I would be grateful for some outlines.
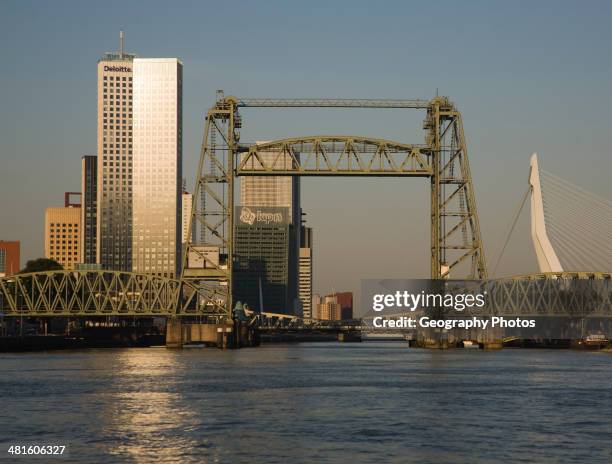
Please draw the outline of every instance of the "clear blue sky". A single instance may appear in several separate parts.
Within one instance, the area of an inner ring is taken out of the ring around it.
[[[203,115],[218,88],[243,97],[293,97],[430,98],[437,91],[452,98],[463,114],[487,255],[491,264],[497,255],[512,214],[526,186],[530,152],[539,151],[543,168],[608,198],[612,198],[610,143],[612,96],[612,4],[608,2],[513,1],[417,2],[328,1],[288,2],[132,2],[4,1],[0,4],[0,239],[21,239],[23,260],[43,255],[44,208],[62,203],[64,191],[80,189],[80,155],[96,153],[96,61],[103,52],[117,49],[119,29],[126,31],[126,49],[144,57],[178,57],[184,62],[184,172],[191,186],[202,136]],[[428,276],[428,185],[424,179],[388,180],[307,179],[303,181],[303,206],[315,231],[315,290],[356,290],[361,278]],[[422,142],[421,115],[403,112],[297,111],[280,112],[248,110],[243,113],[245,141],[321,133],[344,133],[383,137],[414,143]],[[500,269],[503,274],[536,270],[526,220],[522,220]]]

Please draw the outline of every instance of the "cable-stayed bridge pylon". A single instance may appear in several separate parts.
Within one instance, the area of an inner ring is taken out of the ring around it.
[[[531,227],[532,239],[541,272],[588,271],[597,271],[606,272],[612,270],[612,202],[547,171],[539,169],[537,156],[534,152],[531,158],[531,168],[529,180],[531,191]]]

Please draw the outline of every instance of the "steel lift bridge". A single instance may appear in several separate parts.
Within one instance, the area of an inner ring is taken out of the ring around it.
[[[191,239],[183,258],[181,275],[174,279],[144,274],[110,271],[58,271],[15,275],[0,279],[0,316],[156,316],[175,317],[196,316],[204,322],[216,323],[232,320],[235,302],[232,297],[233,279],[234,188],[237,176],[329,176],[422,177],[428,179],[430,194],[430,276],[434,279],[486,280],[497,302],[496,311],[502,314],[551,314],[560,309],[557,289],[567,280],[597,282],[598,294],[612,285],[612,268],[612,204],[537,168],[537,160],[533,157],[529,188],[522,202],[531,194],[532,235],[541,273],[488,280],[487,271],[461,114],[447,97],[436,97],[430,100],[315,99],[242,99],[218,93],[217,100],[207,113],[191,215]],[[329,135],[304,136],[251,145],[240,142],[241,108],[296,108],[397,109],[423,112],[425,137],[422,143],[410,144],[361,136]],[[258,322],[305,323],[292,316],[264,314],[246,314]],[[597,313],[612,316],[612,296],[597,300]]]
[[[183,296],[179,310],[181,314],[202,313],[212,317],[231,318],[233,305],[232,290],[235,179],[239,176],[326,176],[423,177],[429,179],[431,208],[431,278],[438,279],[450,276],[471,279],[485,279],[487,272],[461,114],[447,97],[436,97],[431,100],[311,99],[243,99],[219,94],[216,103],[207,113],[191,217],[196,239],[190,243],[184,257],[181,277]],[[412,144],[359,136],[326,135],[304,136],[251,145],[240,144],[240,130],[244,125],[240,112],[240,108],[325,108],[422,110],[425,114],[424,124],[425,136],[424,143]]]

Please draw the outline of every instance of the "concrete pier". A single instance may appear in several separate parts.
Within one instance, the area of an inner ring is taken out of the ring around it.
[[[203,344],[224,349],[238,348],[252,346],[257,346],[259,343],[259,338],[256,330],[238,321],[227,324],[195,323],[185,323],[178,317],[168,319],[166,329],[166,348],[181,348],[187,344]]]

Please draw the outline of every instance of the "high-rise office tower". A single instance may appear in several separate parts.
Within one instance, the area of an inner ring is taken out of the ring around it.
[[[0,277],[6,277],[18,272],[20,264],[20,241],[8,241],[0,240]]]
[[[81,191],[82,195],[81,216],[81,233],[82,263],[92,264],[97,262],[96,250],[97,226],[97,156],[82,156],[82,166]]]
[[[299,291],[298,287],[299,271],[299,258],[301,219],[300,196],[300,181],[299,176],[245,176],[240,179],[240,205],[244,207],[257,208],[287,208],[288,231],[289,235],[287,262],[281,265],[287,267],[288,277],[287,301],[284,310],[289,313],[296,313],[300,311]],[[271,163],[275,161],[279,163],[291,163],[293,159],[287,154],[285,159],[276,152],[259,153],[259,155],[265,163]],[[262,243],[252,245],[261,247]],[[283,240],[279,234],[278,239]],[[279,247],[284,245],[280,242]]]
[[[133,63],[133,130],[134,134],[133,153],[133,201],[132,268],[134,272],[152,273],[169,277],[177,275],[180,266],[182,225],[181,209],[182,151],[182,63],[176,58],[156,58],[148,59],[134,58]]]
[[[105,269],[132,271],[132,175],[133,139],[132,113],[133,103],[133,61],[135,55],[124,53],[123,46],[123,33],[120,34],[120,50],[115,53],[107,53],[98,61],[97,68],[98,82],[97,89],[98,101],[97,120],[98,189],[97,200],[97,254],[96,261]]]
[[[302,305],[302,314],[304,319],[310,319],[313,317],[312,306],[312,279],[313,237],[312,228],[308,227],[302,227],[300,236],[299,265],[299,290],[298,295]]]
[[[287,207],[256,207],[238,206],[236,210],[236,219],[234,243],[234,251],[235,255],[233,289],[235,302],[246,303],[252,310],[289,314],[295,314],[295,303],[290,287],[289,257],[290,249],[290,226]]]
[[[75,268],[78,263],[82,262],[81,253],[81,205],[70,203],[68,194],[66,198],[64,207],[50,207],[45,209],[45,257],[55,260],[59,263],[66,269],[71,270]]]

